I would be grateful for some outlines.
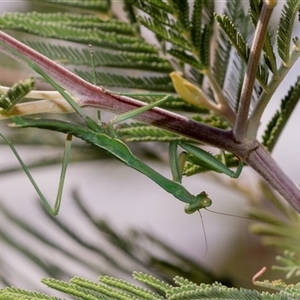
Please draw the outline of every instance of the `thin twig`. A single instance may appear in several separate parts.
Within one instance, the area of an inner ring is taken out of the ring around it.
[[[239,108],[235,125],[233,130],[234,134],[234,137],[237,142],[243,142],[246,137],[248,122],[248,117],[250,106],[252,94],[259,62],[261,53],[263,47],[266,34],[270,18],[277,1],[269,1],[265,0],[263,4],[256,29],[253,42],[251,49],[246,71],[246,73],[242,88],[241,97]]]

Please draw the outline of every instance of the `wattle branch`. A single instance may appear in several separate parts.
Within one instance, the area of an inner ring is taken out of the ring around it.
[[[231,152],[243,160],[254,169],[276,190],[300,213],[300,191],[295,185],[257,141],[246,140],[239,143],[235,140],[232,130],[222,130],[199,123],[177,114],[159,108],[155,108],[136,117],[137,120],[168,130],[206,144]],[[69,92],[75,99],[78,105],[82,107],[91,107],[120,114],[134,109],[145,104],[129,97],[111,94],[103,89],[93,85],[80,78],[71,72],[13,38],[5,33],[0,31],[0,50],[10,56],[23,63],[31,61]],[[34,65],[30,64],[34,68]]]

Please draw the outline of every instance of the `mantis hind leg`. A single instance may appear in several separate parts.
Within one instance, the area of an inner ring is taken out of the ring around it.
[[[65,146],[65,152],[64,150],[63,160],[60,177],[58,189],[55,203],[53,209],[43,194],[23,161],[19,155],[17,151],[11,141],[6,138],[5,136],[0,133],[0,135],[2,138],[8,145],[9,146],[19,162],[22,168],[26,174],[40,198],[41,201],[50,215],[55,216],[58,214],[61,202],[62,195],[65,177],[68,163],[70,154],[72,139],[72,135],[67,135]]]

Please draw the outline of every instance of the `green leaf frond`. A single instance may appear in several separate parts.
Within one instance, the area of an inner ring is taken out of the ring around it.
[[[28,13],[7,13],[2,16],[1,21],[1,26],[8,26],[12,29],[18,29],[26,28],[25,25],[29,28],[33,28],[38,25],[57,26],[57,25],[74,28],[92,28],[100,30],[104,32],[112,32],[124,35],[133,36],[134,34],[131,25],[122,21],[116,19],[112,19],[102,20],[99,16],[87,15],[83,14],[65,13],[58,12],[56,13],[48,13],[30,12]],[[20,26],[16,28],[13,28],[12,25]]]
[[[161,23],[167,25],[171,27],[175,27],[176,28],[175,24],[176,24],[175,20],[171,16],[172,10],[170,6],[169,6],[165,3],[161,1],[150,1],[137,0],[133,1],[134,2],[134,6],[140,10],[152,16],[152,18]]]
[[[133,27],[134,26],[138,23],[137,22],[135,7],[133,5],[131,0],[123,0],[123,9],[126,14],[127,18]]]
[[[194,2],[192,10],[192,16],[191,21],[190,34],[193,46],[193,53],[196,54],[204,68],[208,68],[210,64],[210,52],[211,54],[210,42],[213,32],[214,19],[213,15],[214,11],[214,1],[207,1],[199,0]]]
[[[167,27],[163,24],[156,22],[156,20],[150,17],[146,16],[139,16],[138,20],[139,20],[140,24],[144,26],[166,41],[170,42],[174,45],[179,47],[190,51],[192,50],[192,46],[190,42],[179,33],[179,32]]]
[[[11,13],[0,16],[0,28],[5,29],[12,29],[19,30],[45,37],[49,37],[82,43],[86,44],[90,43],[96,46],[102,46],[111,49],[126,51],[130,51],[152,53],[158,52],[155,48],[138,37],[135,37],[132,31],[130,35],[126,35],[117,31],[124,31],[123,26],[128,29],[128,24],[124,22],[112,20],[104,21],[107,32],[91,25],[87,28],[87,24],[85,21],[85,17],[74,15],[76,21],[66,18],[68,23],[60,23],[59,19],[62,14],[58,13],[57,21],[48,22],[43,20],[44,16],[47,17],[47,15],[53,16],[53,14],[35,13],[22,14],[18,13]],[[34,17],[31,21],[31,14]],[[81,26],[77,24],[86,24]]]
[[[172,287],[172,286],[158,279],[151,275],[145,274],[141,272],[134,272],[133,274],[133,278],[136,280],[149,286],[160,292],[165,293],[173,288]]]
[[[99,281],[109,286],[126,291],[126,293],[128,293],[133,297],[140,297],[143,299],[164,299],[161,295],[161,297],[155,293],[148,290],[144,288],[140,288],[131,284],[130,284],[124,280],[122,280],[107,276],[101,276],[100,278],[99,276]]]
[[[148,53],[138,53],[122,51],[115,51],[102,49],[100,50],[94,49],[93,51],[94,63],[95,67],[103,66],[132,69],[133,68],[141,68],[145,70],[161,72],[170,72],[173,70],[168,60],[161,57],[156,54]],[[53,60],[64,64],[83,65],[91,66],[91,55],[88,48],[80,49],[76,48],[37,41],[28,41],[25,43],[32,48]]]
[[[249,15],[254,26],[255,27],[256,27],[263,4],[263,1],[259,0],[250,0],[249,3]]]
[[[111,277],[100,277],[100,284],[82,278],[76,277],[72,279],[70,284],[65,282],[52,279],[43,279],[42,282],[52,288],[63,292],[78,299],[88,299],[92,300],[101,299],[113,299],[128,300],[132,299],[149,300],[169,300],[212,299],[222,299],[226,300],[230,299],[245,300],[243,299],[278,300],[294,300],[299,299],[300,291],[300,284],[292,285],[287,285],[283,282],[273,281],[256,282],[256,284],[279,290],[277,293],[259,292],[255,290],[230,288],[218,283],[210,285],[204,284],[197,285],[189,281],[179,277],[175,277],[174,281],[179,285],[175,286],[168,285],[152,276],[137,272],[132,275],[135,279],[160,292],[160,294],[153,292]],[[0,289],[0,299],[21,299],[36,300],[40,299],[53,300],[59,298],[50,297],[41,293],[29,292],[23,290],[12,288]]]
[[[300,276],[300,260],[299,256],[297,256],[295,252],[290,252],[292,251],[285,250],[282,255],[283,256],[280,255],[276,257],[276,261],[280,263],[281,265],[272,266],[272,269],[275,270],[284,272],[286,275],[285,277],[288,279],[292,277],[296,277]]]
[[[280,280],[268,281],[270,280],[259,281],[255,281],[255,285],[265,288],[268,288],[273,290],[280,291],[279,295],[282,295],[283,299],[289,300],[290,299],[298,299],[293,297],[297,297],[297,291],[300,287],[299,288],[299,284],[291,285],[286,284],[283,280],[279,279]],[[275,297],[278,294],[274,294],[274,298],[270,298],[273,299],[279,299]],[[284,291],[284,293],[281,292]]]
[[[116,132],[119,137],[126,142],[145,142],[152,141],[167,142],[176,141],[189,142],[193,142],[193,141],[184,137],[156,127],[142,123],[132,122],[128,124],[126,123],[116,126]]]
[[[215,18],[218,23],[220,27],[226,35],[231,43],[235,48],[238,54],[243,60],[246,64],[247,63],[249,56],[250,52],[250,48],[248,44],[246,42],[242,35],[238,30],[236,26],[233,22],[229,17],[225,15],[221,16],[217,14],[215,14]]]
[[[205,66],[198,60],[192,55],[188,53],[184,50],[178,48],[172,47],[168,52],[169,54],[178,59],[178,60],[188,64],[196,69],[201,70],[205,68]]]
[[[12,107],[23,99],[34,87],[34,80],[32,76],[28,79],[23,81],[20,81],[12,86],[7,92],[8,93],[4,93],[0,91],[0,107],[7,111],[9,111]]]
[[[253,219],[258,221],[250,226],[250,231],[262,237],[262,243],[267,246],[275,247],[281,251],[286,250],[295,252],[297,256],[300,256],[300,239],[299,235],[300,225],[300,216],[292,209],[283,204],[278,197],[270,189],[265,183],[261,183],[262,191],[264,192],[264,196],[268,201],[268,207],[265,207],[261,204],[249,209],[248,215]]]
[[[151,91],[174,92],[174,88],[171,80],[169,76],[139,76],[133,77],[133,76],[117,74],[105,72],[96,72],[97,83],[102,86],[115,87],[121,87],[131,89],[146,90]],[[92,83],[94,82],[94,78],[92,73],[88,71],[84,71],[75,69],[75,73],[79,76],[88,81]]]
[[[203,69],[207,69],[209,67],[210,63],[210,41],[213,33],[213,29],[210,23],[209,25],[205,25],[205,26],[202,33],[202,38],[199,53],[200,60],[203,65],[204,65]]]
[[[300,2],[297,0],[287,0],[285,4],[284,5],[281,16],[279,20],[279,22],[277,34],[277,49],[280,57],[286,65],[289,65],[290,55],[290,44],[293,28],[294,21],[300,8]]]
[[[299,76],[296,82],[290,89],[285,97],[281,102],[280,109],[276,111],[276,112],[268,124],[264,133],[263,138],[263,145],[267,148],[269,152],[273,152],[272,151],[278,140],[290,117],[299,101],[300,97],[300,78]]]
[[[204,1],[200,0],[196,0],[195,2],[194,0],[193,11],[192,9],[191,27],[190,31],[191,33],[191,39],[193,44],[195,48],[199,49],[201,45],[201,37],[202,17],[202,11],[204,7]]]
[[[247,41],[237,26],[232,20],[229,16],[225,15],[221,16],[215,13],[215,18],[219,25],[221,29],[222,29],[232,45],[236,50],[237,53],[243,61],[246,65],[248,62],[250,52],[250,48]],[[264,65],[260,65],[257,72],[256,77],[261,86],[265,89],[267,88],[267,81],[268,77],[266,74]],[[248,27],[247,21],[242,24]]]
[[[0,288],[0,299],[7,300],[27,299],[34,300],[40,299],[47,300],[62,300],[62,299],[44,294],[43,293],[26,291],[27,290],[20,289],[13,287],[9,287],[1,290]]]
[[[174,16],[179,24],[180,27],[178,28],[181,28],[182,32],[188,34],[190,26],[189,13],[189,4],[187,0],[169,0],[168,2],[173,9],[174,15]]]
[[[166,3],[160,0],[143,1],[137,0],[133,2],[136,7],[146,13],[138,16],[139,23],[154,32],[164,49],[166,41],[171,45],[167,47],[167,52],[182,62],[192,66],[201,70],[208,67],[210,62],[210,41],[213,31],[213,20],[212,16],[214,8],[214,1],[206,1],[198,0],[193,3],[185,0],[183,1],[173,0]]]
[[[78,285],[70,283],[65,282],[51,278],[47,279],[43,279],[40,281],[46,285],[51,288],[67,294],[68,295],[72,296],[76,299],[85,299],[89,296],[89,299],[97,299],[96,295]]]
[[[239,107],[240,97],[241,92],[243,83],[246,66],[241,60],[238,56],[233,59],[232,63],[229,68],[229,71],[227,79],[225,83],[224,91],[229,102],[235,111],[237,111]]]
[[[228,100],[236,112],[239,104],[241,90],[244,78],[245,70],[246,65],[239,55],[236,55],[236,52],[233,52],[233,47],[223,30],[218,26],[218,33],[217,46],[214,55],[214,62],[212,67],[213,73],[220,86],[226,95]],[[253,34],[253,28],[250,23],[249,17],[245,14],[243,5],[241,0],[235,0],[233,1],[227,1],[223,14],[229,17],[234,23],[246,41],[250,41]]]
[[[198,115],[197,115],[190,117],[194,120],[199,122],[204,123],[207,125],[211,125],[210,126],[222,129],[229,129],[230,127],[229,125],[224,119],[217,115],[212,115],[205,117]]]
[[[172,98],[171,96],[169,101],[161,105],[160,107],[165,108],[170,110],[179,111],[190,112],[208,115],[210,112],[207,108],[190,104],[186,101],[176,95],[175,94]],[[142,101],[149,104],[159,100],[162,97],[152,96],[151,94],[145,95],[147,94],[143,95],[135,94],[137,95],[132,95],[134,98]]]
[[[43,2],[53,3],[68,6],[82,8],[90,9],[95,10],[102,12],[107,12],[110,8],[110,0],[87,0],[83,1],[77,0],[43,0]]]
[[[140,0],[131,0],[134,6],[150,15],[156,16],[155,15],[158,11],[162,11],[169,14],[172,14],[172,9],[170,5],[166,2],[159,0],[148,0],[144,1]]]
[[[197,161],[197,158],[190,154],[188,154],[188,159],[185,164],[184,169],[184,175],[186,176],[190,176],[201,173],[207,172],[213,170],[208,166],[206,165],[201,162]],[[226,165],[228,167],[237,167],[238,165],[238,161],[236,157],[233,154],[229,153],[225,153],[222,155],[219,154],[215,156],[217,159],[221,161],[225,159]]]

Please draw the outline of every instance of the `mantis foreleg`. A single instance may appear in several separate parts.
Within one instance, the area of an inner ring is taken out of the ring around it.
[[[174,182],[175,181],[181,183],[182,179],[184,165],[187,158],[186,152],[182,152],[178,157],[177,150],[178,146],[179,146],[189,153],[193,154],[199,161],[205,164],[205,166],[211,169],[220,173],[224,173],[232,178],[238,178],[242,170],[243,166],[243,162],[239,160],[239,164],[235,172],[230,169],[215,157],[209,153],[193,145],[180,142],[174,141],[170,143],[169,149],[170,165]],[[185,212],[189,214],[193,213],[200,209],[204,207],[202,202],[204,198],[208,198],[206,192],[202,192],[185,206]]]

